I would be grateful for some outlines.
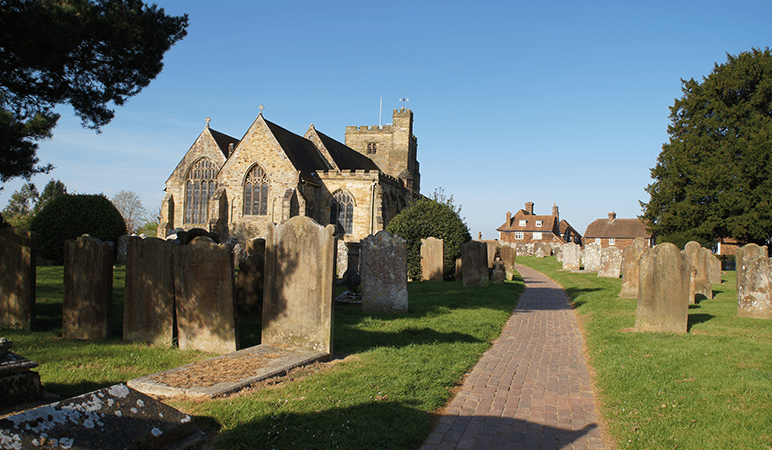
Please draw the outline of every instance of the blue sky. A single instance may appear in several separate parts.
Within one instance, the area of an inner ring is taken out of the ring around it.
[[[681,79],[701,79],[731,54],[770,46],[772,5],[767,1],[548,2],[363,1],[224,1],[158,0],[168,14],[190,14],[188,36],[166,53],[164,70],[147,88],[116,110],[116,118],[99,133],[83,128],[67,106],[58,109],[62,116],[51,140],[40,143],[39,160],[57,167],[52,173],[32,178],[40,191],[50,178],[62,180],[70,192],[114,194],[121,190],[137,192],[148,210],[159,209],[165,181],[211,117],[211,128],[240,139],[264,105],[264,117],[302,136],[312,122],[318,130],[342,142],[347,125],[378,125],[379,103],[383,98],[382,124],[389,123],[404,94],[414,115],[423,194],[430,195],[438,186],[454,198],[474,237],[495,238],[508,210],[515,212],[532,200],[537,214],[549,214],[555,202],[562,216],[582,234],[589,223],[615,210],[618,217],[634,217],[642,212],[638,201],[649,201],[644,189],[651,181],[650,173],[667,135],[669,107],[681,93]],[[0,209],[24,181],[15,178],[0,193]]]

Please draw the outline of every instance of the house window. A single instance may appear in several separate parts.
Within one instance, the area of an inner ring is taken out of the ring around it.
[[[522,227],[526,226],[527,222],[527,220],[520,220],[519,222],[519,226]]]
[[[522,232],[515,232],[514,234],[514,238],[517,240],[521,240],[524,239],[524,233]]]
[[[244,183],[244,215],[267,215],[268,192],[269,186],[269,178],[267,174],[260,165],[255,164],[249,172]]]
[[[614,246],[615,244],[615,238],[609,238],[608,241],[609,245]]]
[[[376,154],[377,148],[377,143],[373,142],[369,142],[368,144],[367,142],[367,154]]]
[[[542,227],[543,221],[541,220],[536,220],[535,225],[537,227]]]
[[[208,220],[208,210],[209,200],[214,193],[217,187],[216,177],[217,167],[215,163],[207,158],[201,158],[191,165],[186,176],[185,187],[185,191],[184,222],[190,224],[205,224]]]
[[[594,239],[595,244],[601,245],[601,238],[595,238],[595,241]]]
[[[353,230],[353,216],[354,204],[353,197],[348,193],[344,191],[339,191],[333,195],[330,211],[330,223],[336,226],[336,234],[339,235],[351,234]]]
[[[542,240],[542,233],[540,232],[534,232],[533,235],[533,240]]]

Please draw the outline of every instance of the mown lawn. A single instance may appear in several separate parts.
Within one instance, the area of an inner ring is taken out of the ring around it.
[[[484,288],[465,288],[458,282],[418,282],[409,284],[409,314],[364,314],[358,306],[337,305],[335,309],[334,342],[336,362],[311,367],[291,374],[292,381],[238,395],[204,402],[176,401],[171,404],[196,416],[199,423],[216,436],[214,447],[227,449],[254,448],[379,448],[416,449],[432,429],[432,413],[444,405],[465,374],[498,336],[524,288],[521,278]],[[119,338],[97,343],[61,339],[62,267],[40,267],[38,271],[38,323],[32,332],[2,331],[3,335],[15,341],[14,351],[40,363],[41,380],[48,391],[65,396],[71,396],[211,356],[200,352],[183,352],[175,349],[123,343]],[[115,271],[113,329],[118,336],[122,327],[123,267]],[[258,330],[243,323],[240,329],[242,343],[254,342]]]
[[[534,268],[561,284],[572,299],[586,332],[586,341],[604,416],[619,449],[772,449],[772,320],[738,318],[734,272],[724,272],[722,285],[714,285],[714,300],[702,300],[690,307],[687,335],[634,332],[636,300],[617,298],[622,279],[603,279],[594,274],[580,274],[560,271],[561,264],[554,258],[518,257],[518,263]]]

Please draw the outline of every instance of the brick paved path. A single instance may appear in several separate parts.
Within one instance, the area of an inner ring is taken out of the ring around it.
[[[505,326],[500,337],[478,362],[424,444],[421,450],[462,449],[603,449],[604,444],[595,413],[592,387],[582,350],[583,342],[575,315],[565,294],[558,284],[535,270],[517,264],[517,269],[525,281],[526,287],[513,314]]]

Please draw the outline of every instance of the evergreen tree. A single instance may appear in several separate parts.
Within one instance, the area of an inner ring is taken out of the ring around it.
[[[728,55],[725,64],[716,64],[712,72],[700,82],[694,80],[682,81],[683,96],[670,108],[669,142],[665,143],[651,174],[654,182],[645,189],[651,195],[648,203],[641,202],[643,216],[660,242],[672,242],[681,247],[690,240],[695,240],[706,246],[711,246],[717,238],[737,238],[745,242],[763,243],[772,236],[772,54],[768,48],[763,51],[755,48],[736,56]]]

